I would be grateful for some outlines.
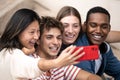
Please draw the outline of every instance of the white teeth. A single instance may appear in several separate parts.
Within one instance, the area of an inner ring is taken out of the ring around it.
[[[31,43],[35,44],[37,42],[35,41],[31,41]]]
[[[74,35],[68,35],[65,37],[70,38],[74,38]]]
[[[50,47],[51,50],[57,50],[59,48],[55,47]]]
[[[95,35],[93,36],[96,38],[103,38],[101,36]]]

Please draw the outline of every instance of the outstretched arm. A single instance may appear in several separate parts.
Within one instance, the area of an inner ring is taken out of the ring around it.
[[[102,78],[97,75],[93,74],[83,70],[80,70],[78,74],[77,75],[76,80],[102,80]]]
[[[61,67],[73,64],[76,64],[80,62],[76,61],[76,60],[81,57],[86,53],[82,52],[83,48],[82,47],[76,51],[72,54],[73,50],[77,47],[75,46],[70,46],[68,47],[64,50],[62,51],[60,55],[56,58],[55,59],[47,60],[43,58],[41,58],[38,65],[39,67],[42,71],[46,71],[54,68]],[[81,52],[81,53],[79,56],[78,53]]]
[[[107,38],[106,39],[107,42],[110,43],[120,42],[120,31],[110,31]]]

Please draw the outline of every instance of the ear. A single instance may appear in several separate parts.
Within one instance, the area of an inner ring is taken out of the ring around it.
[[[83,32],[86,32],[86,25],[87,25],[85,21],[83,25],[82,23],[82,26]]]

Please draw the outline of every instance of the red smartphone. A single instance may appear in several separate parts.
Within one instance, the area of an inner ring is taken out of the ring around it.
[[[94,60],[99,58],[99,52],[98,54],[99,49],[97,45],[93,45],[89,46],[83,46],[82,45],[83,49],[83,50],[85,53],[83,56],[76,60],[77,61],[90,60]],[[74,51],[72,52],[74,52],[80,48],[82,46],[79,46],[77,47],[76,47]],[[82,53],[81,51],[79,54],[78,52],[78,55]]]

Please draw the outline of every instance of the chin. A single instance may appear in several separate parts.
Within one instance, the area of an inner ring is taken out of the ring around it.
[[[57,56],[57,53],[52,53],[51,56]]]
[[[96,45],[100,45],[102,43],[98,42],[92,42],[92,44]]]
[[[70,41],[68,41],[67,44],[72,44],[76,41],[74,40]]]

